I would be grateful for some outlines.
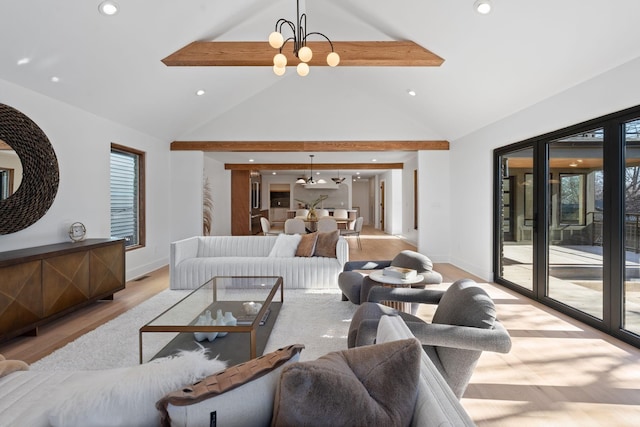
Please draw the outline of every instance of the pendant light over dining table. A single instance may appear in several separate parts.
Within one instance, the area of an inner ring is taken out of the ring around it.
[[[297,73],[301,76],[306,76],[309,72],[309,67],[308,62],[312,59],[313,53],[311,49],[307,45],[307,37],[314,35],[321,36],[330,44],[331,50],[326,59],[329,66],[334,67],[338,65],[340,61],[340,55],[334,51],[333,43],[327,36],[319,32],[313,32],[307,33],[307,17],[306,13],[300,14],[299,0],[297,0],[297,23],[283,18],[278,19],[275,25],[275,31],[269,35],[269,43],[271,47],[280,50],[273,58],[274,63],[273,70],[276,75],[281,76],[285,74],[287,63],[287,56],[281,52],[288,40],[293,42],[293,54],[301,61],[297,66]],[[283,28],[290,28],[293,35],[285,39],[282,33]]]

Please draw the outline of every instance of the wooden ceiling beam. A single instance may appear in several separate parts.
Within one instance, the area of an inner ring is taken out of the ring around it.
[[[403,163],[323,163],[314,164],[313,165],[313,170],[378,170],[399,169],[403,169]],[[273,164],[264,163],[262,164],[248,163],[246,164],[225,164],[225,169],[228,170],[308,170],[310,166],[309,163],[297,164],[281,164],[283,163]]]
[[[170,147],[171,151],[194,151],[217,152],[347,152],[370,151],[407,151],[430,150],[449,150],[449,142],[445,140],[431,140],[427,141],[407,140],[405,141],[173,141]]]
[[[273,57],[278,51],[270,47],[267,41],[252,42],[232,41],[195,41],[161,60],[166,66],[273,66]],[[334,49],[340,56],[340,66],[439,66],[445,61],[441,57],[411,41],[333,41]],[[315,41],[306,43],[313,51],[313,59],[308,63],[312,66],[327,66],[326,59],[327,54],[331,51],[329,43],[322,41]],[[293,54],[291,46],[285,46],[283,52],[287,57],[289,65],[297,65],[300,61]]]

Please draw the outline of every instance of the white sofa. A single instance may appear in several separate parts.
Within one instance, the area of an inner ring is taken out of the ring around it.
[[[171,243],[170,256],[170,289],[194,289],[216,276],[282,276],[284,288],[337,288],[338,276],[348,259],[349,249],[348,244],[343,237],[339,237],[336,247],[337,258],[319,257],[268,257],[279,236],[197,236]]]
[[[100,420],[116,425],[128,426],[132,423],[121,420],[131,420],[127,411],[134,411],[151,420],[148,425],[157,425],[155,401],[164,394],[154,396],[150,390],[157,388],[157,378],[162,378],[162,382],[167,382],[166,378],[171,376],[170,381],[182,380],[166,391],[178,390],[184,385],[193,383],[186,378],[197,372],[200,377],[207,375],[201,369],[209,369],[209,373],[218,371],[213,367],[208,368],[206,364],[218,361],[196,362],[179,358],[172,370],[175,375],[167,375],[166,369],[160,374],[148,364],[135,367],[93,371],[52,372],[18,371],[0,379],[0,425],[4,427],[46,427],[51,425],[49,416],[66,404],[65,410],[76,418],[76,424],[57,418],[61,425],[94,426],[101,425]],[[426,354],[422,351],[417,399],[411,423],[414,427],[470,426],[474,424],[442,376]],[[378,326],[376,340],[377,344],[414,337],[400,316],[382,316]],[[267,405],[273,403],[272,396],[275,392],[276,382],[269,380],[270,390],[261,389],[257,396],[244,391],[251,386],[245,385],[232,391],[241,396],[251,396],[250,400],[255,407],[258,396]],[[170,411],[175,426],[193,426],[202,424],[187,421],[197,419],[192,411],[202,409],[195,405],[191,407],[184,407],[179,411]],[[128,389],[136,388],[133,384],[146,391],[134,394],[136,404],[127,406],[121,403],[125,399],[129,399],[131,393],[123,393]],[[104,396],[109,396],[110,402],[105,403]],[[206,410],[207,416],[211,410],[210,405]],[[113,384],[118,388],[114,389],[109,384]],[[88,400],[81,403],[78,399]]]

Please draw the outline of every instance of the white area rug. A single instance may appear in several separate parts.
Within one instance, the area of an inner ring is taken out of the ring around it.
[[[139,363],[139,328],[186,295],[189,291],[166,290],[109,322],[84,335],[48,356],[32,364],[31,369],[36,371],[105,369],[132,366]],[[306,345],[301,355],[301,360],[313,360],[326,353],[347,348],[346,336],[351,318],[357,307],[351,303],[340,301],[340,291],[292,290],[285,290],[285,300],[275,325],[265,349],[265,353],[272,351],[290,344],[299,343]],[[146,359],[156,353],[172,338],[171,334],[145,334],[144,343],[144,354]]]

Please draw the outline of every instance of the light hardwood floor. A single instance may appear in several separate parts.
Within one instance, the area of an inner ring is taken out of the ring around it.
[[[493,283],[487,283],[449,264],[436,264],[434,268],[443,274],[444,280],[441,289],[459,278],[470,277],[482,285],[495,300],[499,317],[512,336],[513,347],[509,354],[483,353],[462,401],[464,407],[479,426],[636,426],[640,421],[640,350],[635,348]],[[117,293],[113,301],[99,302],[41,328],[39,337],[23,337],[0,345],[0,352],[9,358],[23,359],[30,363],[44,356],[168,287],[168,267],[150,273],[144,280],[128,282],[125,290]],[[362,250],[358,250],[355,238],[350,238],[350,260],[389,259],[402,249],[416,249],[412,245],[393,236],[386,235],[366,226],[362,236]],[[419,314],[428,320],[432,314],[434,307],[422,306]]]

